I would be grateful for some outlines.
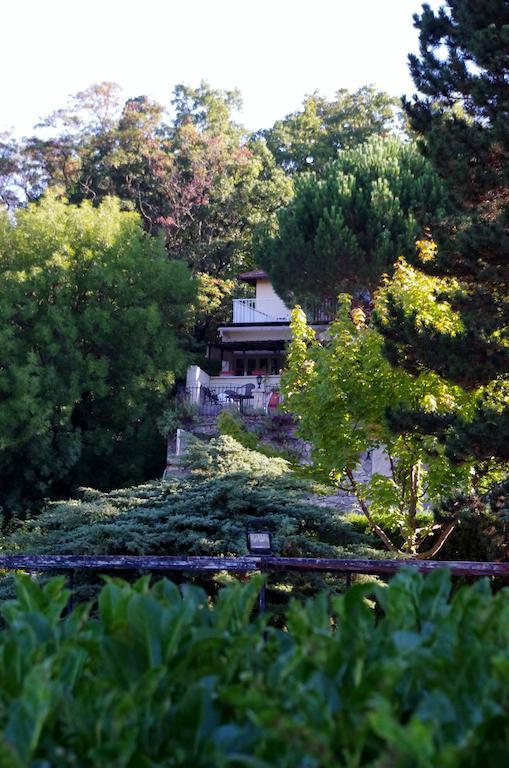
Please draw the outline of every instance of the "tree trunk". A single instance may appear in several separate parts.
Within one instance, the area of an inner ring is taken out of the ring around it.
[[[360,491],[357,483],[354,478],[352,470],[347,469],[346,474],[351,484],[352,490],[357,499],[364,514],[368,520],[372,529],[390,551],[400,553],[400,551],[397,546],[393,543],[387,535],[373,520],[368,507]]]
[[[434,557],[444,545],[449,537],[453,532],[457,524],[457,521],[453,521],[444,527],[436,541],[429,549],[424,552],[415,555],[417,559],[426,559]]]

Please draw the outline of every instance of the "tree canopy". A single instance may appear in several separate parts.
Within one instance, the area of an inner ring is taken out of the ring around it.
[[[143,95],[122,102],[119,86],[105,81],[71,97],[67,106],[51,114],[40,124],[51,137],[32,136],[16,146],[6,142],[0,145],[0,168],[10,180],[13,195],[16,180],[19,196],[34,200],[49,186],[63,186],[71,203],[78,203],[86,199],[96,205],[107,196],[116,196],[139,212],[146,230],[164,233],[167,250],[171,257],[185,259],[194,271],[205,271],[217,277],[227,278],[250,266],[250,241],[253,228],[261,222],[270,220],[279,206],[287,202],[291,194],[291,182],[277,165],[264,141],[251,137],[233,120],[233,112],[240,104],[239,93],[214,89],[205,82],[195,89],[180,84],[174,89],[171,119],[163,106]],[[16,179],[12,176],[14,166],[18,172]]]
[[[63,188],[70,202],[76,204],[88,199],[96,207],[107,197],[116,196],[125,208],[137,210],[146,231],[163,236],[169,259],[185,261],[204,283],[209,276],[225,299],[221,306],[203,307],[196,323],[197,346],[203,348],[204,339],[213,338],[217,318],[226,313],[226,297],[232,292],[231,279],[252,266],[252,234],[257,225],[274,220],[276,210],[291,198],[292,182],[279,166],[263,140],[249,135],[233,118],[241,103],[239,92],[217,90],[203,81],[196,89],[180,84],[175,87],[169,110],[143,95],[123,101],[119,85],[102,81],[72,96],[64,107],[55,111],[41,122],[44,132],[18,142],[8,136],[0,137],[0,204],[12,210],[28,201],[37,200],[47,188]],[[196,346],[189,337],[189,348]]]
[[[420,56],[410,56],[411,72],[421,95],[405,105],[413,127],[422,137],[422,148],[442,178],[455,207],[451,215],[432,228],[433,240],[420,250],[416,264],[426,273],[450,280],[445,296],[449,310],[458,313],[459,325],[452,331],[421,318],[416,307],[407,312],[397,293],[390,298],[388,316],[381,325],[387,353],[392,362],[413,371],[432,370],[478,394],[477,412],[473,418],[466,419],[459,415],[448,429],[446,437],[450,453],[460,459],[473,455],[480,459],[509,459],[509,451],[505,437],[509,416],[507,389],[509,369],[509,62],[509,6],[504,2],[478,4],[465,0],[448,1],[437,13],[425,5],[422,14],[414,17],[420,36]],[[444,300],[443,283],[433,291],[438,300]]]
[[[464,490],[480,480],[473,465],[453,467],[444,454],[443,447],[434,435],[424,437],[410,428],[395,435],[388,427],[386,416],[388,408],[396,401],[412,406],[418,403],[426,413],[447,412],[454,408],[467,413],[472,406],[468,395],[459,388],[449,385],[433,373],[424,373],[417,378],[391,367],[382,354],[382,337],[372,325],[368,324],[361,308],[352,309],[349,295],[342,295],[337,318],[321,342],[307,324],[304,313],[297,307],[292,314],[292,340],[289,347],[288,368],[281,379],[286,408],[299,417],[300,433],[312,442],[315,466],[330,474],[342,487],[355,495],[372,528],[391,551],[398,548],[378,523],[378,515],[392,518],[403,533],[404,552],[424,556],[435,554],[453,530],[455,522],[450,520],[432,544],[429,537],[437,527],[434,522],[419,529],[417,519],[425,501],[432,501],[453,490]],[[367,479],[358,476],[357,470],[361,454],[379,448],[384,450],[390,467],[388,474],[375,473]],[[406,280],[405,264],[399,264],[395,281]],[[414,290],[418,292],[425,291],[426,286],[414,281]],[[386,289],[377,298],[383,306]]]
[[[195,287],[185,264],[168,261],[162,241],[144,234],[137,213],[121,211],[118,201],[108,199],[95,209],[89,202],[76,207],[52,194],[18,212],[13,222],[4,213],[0,219],[0,318],[1,359],[0,370],[0,502],[6,510],[19,509],[20,499],[38,501],[45,495],[66,491],[78,484],[92,484],[104,488],[160,471],[162,447],[154,424],[177,372],[183,372],[186,362],[180,339],[189,323],[189,309],[195,298]]]
[[[371,136],[386,136],[395,131],[398,123],[397,112],[398,105],[396,100],[385,92],[376,90],[373,86],[364,86],[353,92],[343,89],[338,90],[333,99],[328,100],[316,92],[305,97],[302,108],[278,121],[269,129],[260,131],[277,162],[285,171],[292,174],[313,171],[321,174],[330,162],[336,160],[340,151],[360,145]]]
[[[290,203],[279,211],[277,231],[272,235],[268,229],[260,236],[256,251],[257,261],[267,269],[278,292],[289,301],[304,301],[309,298],[333,297],[340,291],[356,292],[376,287],[382,274],[389,271],[398,257],[413,248],[415,239],[427,221],[444,211],[446,203],[442,185],[429,164],[411,143],[405,143],[395,137],[383,138],[374,137],[359,146],[341,153],[322,175],[314,174],[297,179],[295,193]]]

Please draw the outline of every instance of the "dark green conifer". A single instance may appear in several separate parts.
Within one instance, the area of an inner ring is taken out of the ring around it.
[[[432,235],[438,246],[435,258],[418,262],[421,269],[436,276],[456,278],[458,286],[445,297],[461,315],[463,329],[454,337],[407,314],[395,295],[391,298],[388,321],[381,327],[386,339],[386,351],[391,361],[413,371],[432,370],[469,390],[485,388],[474,419],[457,419],[447,430],[448,449],[458,459],[473,456],[479,459],[507,458],[508,452],[500,443],[501,428],[509,421],[509,399],[507,395],[509,362],[509,0],[448,0],[437,13],[425,4],[420,15],[413,16],[420,35],[420,53],[409,57],[411,74],[420,94],[404,104],[412,125],[421,137],[421,148],[445,182],[455,209],[453,215],[432,227]],[[399,413],[398,423],[405,420]]]
[[[417,235],[422,234],[422,225],[447,209],[442,185],[437,175],[413,144],[393,137],[372,137],[360,146],[341,152],[337,160],[329,165],[323,173],[303,175],[297,180],[295,195],[288,205],[279,211],[276,233],[269,226],[259,237],[256,250],[256,261],[269,272],[276,291],[290,303],[335,296],[343,290],[356,293],[377,288],[381,275],[390,271],[397,257],[411,249]]]

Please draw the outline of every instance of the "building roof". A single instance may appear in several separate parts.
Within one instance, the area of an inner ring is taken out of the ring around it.
[[[268,279],[268,275],[266,271],[262,269],[256,269],[251,271],[243,273],[238,275],[238,279],[242,281],[246,282],[250,284],[255,284],[257,280],[264,279]]]

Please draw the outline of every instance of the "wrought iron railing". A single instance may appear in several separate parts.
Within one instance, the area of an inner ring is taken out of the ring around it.
[[[255,395],[256,385],[250,384],[239,386],[211,386],[199,385],[185,388],[180,394],[180,398],[196,406],[199,416],[216,415],[226,408],[236,409],[241,413],[248,413],[256,409],[264,408],[266,404],[266,393],[261,391]]]
[[[337,298],[331,299],[324,299],[317,301],[306,302],[303,307],[307,317],[308,322],[311,324],[315,324],[330,323],[335,319],[337,311]]]

